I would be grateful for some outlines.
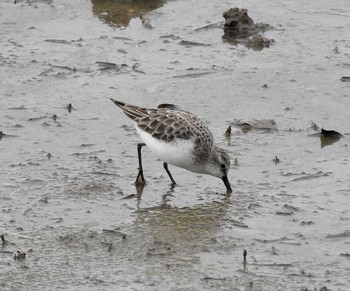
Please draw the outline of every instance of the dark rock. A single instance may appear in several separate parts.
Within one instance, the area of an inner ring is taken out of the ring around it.
[[[246,9],[240,9],[236,7],[228,10],[223,13],[223,17],[225,18],[225,22],[224,26],[225,28],[241,30],[247,30],[251,28],[254,24],[254,22],[248,15],[248,10]]]
[[[254,23],[253,19],[249,17],[247,9],[240,9],[236,7],[228,10],[223,13],[223,17],[225,18],[223,40],[233,44],[243,44],[252,49],[261,50],[266,47],[269,47],[273,41],[273,40],[263,37],[259,34],[267,30],[270,26],[264,23]]]
[[[263,49],[264,48],[269,48],[270,46],[274,41],[275,40],[266,38],[259,34],[255,34],[252,38],[248,39],[246,43],[246,47],[250,48],[254,50],[259,51]]]

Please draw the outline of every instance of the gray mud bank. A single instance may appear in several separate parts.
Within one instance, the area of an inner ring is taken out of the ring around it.
[[[349,134],[350,83],[345,81],[349,74],[350,34],[348,1],[285,2],[237,1],[121,1],[17,1],[3,0],[0,4],[0,234],[0,290],[9,290],[349,290],[350,219],[349,200],[350,195]],[[178,186],[173,189],[161,164],[146,147],[143,152],[144,172],[148,184],[141,192],[133,185],[137,172],[137,144],[140,140],[130,122],[110,101],[109,97],[148,108],[163,103],[176,104],[200,116],[208,123],[218,144],[229,151],[232,162],[229,178],[234,192],[228,197],[220,180],[169,166]],[[223,13],[233,7],[247,10],[254,23],[266,23],[272,28],[259,32],[263,38],[276,40],[260,50],[255,50],[246,45],[246,41],[226,41]],[[329,138],[332,131],[342,134],[336,138]]]

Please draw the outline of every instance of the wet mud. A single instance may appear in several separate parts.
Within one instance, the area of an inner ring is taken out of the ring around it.
[[[277,40],[269,48],[258,51],[247,48],[245,43],[232,44],[223,40],[222,14],[233,5],[227,1],[155,1],[147,7],[139,1],[5,1],[0,5],[0,290],[34,290],[55,289],[82,290],[349,290],[350,212],[348,205],[350,195],[349,162],[349,82],[343,77],[348,75],[349,59],[349,6],[345,0],[335,4],[329,1],[288,3],[252,1],[234,3],[237,7],[247,9],[254,23],[268,23],[273,29],[264,31],[264,37]],[[173,103],[200,116],[208,123],[218,144],[229,151],[231,162],[229,177],[233,190],[232,195],[227,195],[221,181],[216,178],[192,173],[168,165],[178,185],[172,186],[161,162],[145,146],[142,153],[146,186],[137,189],[134,184],[138,172],[137,145],[140,140],[131,123],[108,98],[148,107]],[[117,12],[129,10],[121,19]]]

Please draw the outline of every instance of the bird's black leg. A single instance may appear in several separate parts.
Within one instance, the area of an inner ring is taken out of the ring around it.
[[[139,166],[139,170],[135,183],[135,185],[145,185],[146,183],[145,179],[144,179],[142,163],[141,151],[142,147],[146,145],[145,143],[140,143],[137,145],[138,157]]]
[[[168,168],[168,164],[165,162],[164,161],[163,166],[172,182],[172,185],[176,185],[176,183],[172,176],[172,175],[169,170]]]

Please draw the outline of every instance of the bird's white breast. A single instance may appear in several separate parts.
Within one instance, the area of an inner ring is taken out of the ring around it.
[[[194,160],[193,155],[194,144],[192,140],[176,139],[170,142],[165,142],[160,140],[153,137],[148,133],[140,129],[136,126],[137,131],[143,141],[158,158],[163,161],[169,164],[183,168],[184,168],[193,172],[201,172]]]

